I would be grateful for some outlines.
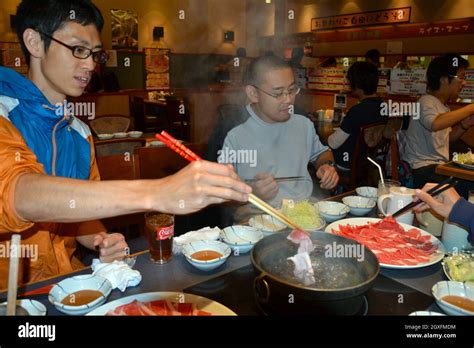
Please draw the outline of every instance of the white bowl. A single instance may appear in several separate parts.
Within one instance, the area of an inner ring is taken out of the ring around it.
[[[417,311],[409,314],[409,316],[445,316],[445,314],[437,312],[431,311]]]
[[[195,241],[188,243],[184,245],[182,250],[183,254],[188,262],[195,267],[201,270],[205,271],[209,271],[217,268],[226,262],[227,258],[230,256],[231,250],[229,246],[219,241],[203,241]],[[212,250],[218,252],[224,256],[206,261],[195,259],[191,256],[195,253],[204,250]]]
[[[256,215],[249,219],[249,225],[254,228],[262,231],[264,236],[273,234],[280,231],[284,230],[287,226],[272,216],[267,214],[262,215]]]
[[[158,140],[154,140],[147,143],[149,144],[146,145],[153,146],[164,146],[166,145],[162,142]]]
[[[132,138],[140,138],[143,134],[143,132],[139,131],[130,131],[129,133],[128,131],[128,136],[130,136]]]
[[[128,137],[128,133],[124,132],[118,132],[113,134],[114,136],[114,138],[124,138]]]
[[[111,283],[106,279],[96,275],[89,274],[87,275],[80,275],[64,279],[57,284],[50,290],[48,298],[51,304],[55,306],[57,310],[70,315],[82,315],[102,305],[110,294],[112,290]],[[65,298],[80,290],[94,290],[102,292],[102,296],[89,303],[78,306],[66,305],[61,303]]]
[[[376,205],[376,201],[372,199],[364,197],[358,196],[349,196],[342,198],[343,203],[347,205],[350,209],[351,214],[355,216],[363,216],[369,213]]]
[[[30,316],[45,316],[47,312],[46,308],[43,304],[38,301],[30,299],[23,299],[21,300],[17,300],[17,306],[19,306],[23,308],[27,311]],[[2,305],[6,305],[8,303],[3,301]]]
[[[356,191],[357,195],[368,198],[374,199],[378,199],[378,189],[374,187],[364,186],[362,187],[360,187],[356,188]]]
[[[252,227],[236,225],[237,226],[230,226],[225,228],[221,231],[220,236],[221,240],[228,245],[238,254],[244,254],[250,251],[257,242],[263,238],[263,233],[259,230]]]
[[[342,219],[350,212],[350,208],[346,205],[342,203],[338,202],[326,201],[321,201],[317,203],[319,210],[320,215],[328,222],[333,222]]]
[[[467,283],[451,281],[440,281],[433,286],[432,291],[433,296],[434,296],[439,307],[449,315],[474,315],[474,312],[469,311],[456,306],[443,300],[442,298],[449,295],[456,296],[464,297],[470,300],[474,301],[474,286]]]
[[[106,140],[114,138],[114,134],[110,134],[105,133],[101,134],[98,134],[97,137],[101,140]]]

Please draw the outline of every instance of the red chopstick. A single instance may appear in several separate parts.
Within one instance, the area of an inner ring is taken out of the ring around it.
[[[180,143],[174,138],[170,135],[164,131],[160,134],[156,134],[155,137],[173,150],[181,156],[186,159],[190,162],[198,160],[201,160],[201,158],[184,145]]]

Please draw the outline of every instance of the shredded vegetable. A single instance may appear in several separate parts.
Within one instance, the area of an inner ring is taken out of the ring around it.
[[[455,281],[474,281],[474,257],[470,255],[460,254],[451,256],[444,259],[445,266],[447,266],[447,271],[451,279]]]
[[[470,151],[466,153],[459,153],[454,156],[453,160],[458,163],[465,164],[474,164],[474,154]]]
[[[319,211],[317,207],[307,201],[294,202],[283,200],[282,210],[283,214],[292,220],[303,229],[315,229],[323,225],[322,220],[319,215]]]

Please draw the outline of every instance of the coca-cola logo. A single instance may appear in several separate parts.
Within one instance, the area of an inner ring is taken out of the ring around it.
[[[170,226],[157,228],[157,232],[156,237],[157,240],[164,240],[173,237],[174,233],[174,225],[172,225]]]

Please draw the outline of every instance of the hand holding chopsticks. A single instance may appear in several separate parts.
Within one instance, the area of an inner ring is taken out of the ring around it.
[[[201,160],[201,158],[194,153],[184,145],[180,143],[165,131],[160,134],[156,134],[156,138],[161,141],[181,156],[191,162]],[[294,229],[304,230],[280,212],[256,196],[251,193],[248,196],[248,201],[254,205],[258,208],[270,215],[274,217],[286,225]]]
[[[456,190],[452,188],[441,193],[435,198],[430,195],[425,191],[427,191],[435,186],[435,184],[429,183],[424,186],[422,190],[417,190],[416,196],[424,203],[415,209],[417,211],[422,211],[430,208],[445,218],[448,218],[454,206],[461,198],[461,197]]]
[[[429,190],[427,192],[431,197],[435,197],[445,191],[457,184],[457,181],[452,178],[454,177],[450,177],[448,178],[437,185],[434,186]],[[400,215],[424,203],[423,201],[418,200],[409,204],[393,214],[392,217],[395,217]]]

